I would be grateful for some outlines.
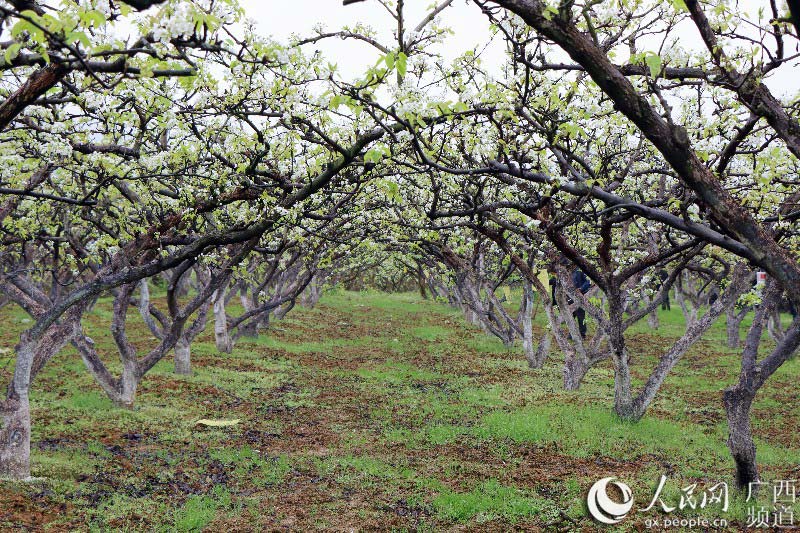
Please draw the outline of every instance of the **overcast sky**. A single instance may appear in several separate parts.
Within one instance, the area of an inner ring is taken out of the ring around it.
[[[248,16],[256,21],[261,32],[265,35],[271,35],[281,41],[295,33],[301,37],[314,35],[313,27],[323,23],[327,30],[336,31],[347,25],[361,23],[370,26],[384,36],[383,42],[389,42],[396,27],[388,12],[376,1],[369,0],[344,7],[341,0],[295,0],[290,3],[291,9],[276,9],[275,4],[261,0],[239,0]],[[448,45],[454,44],[444,51],[446,57],[453,58],[477,46],[483,48],[490,37],[488,20],[473,3],[464,0],[455,0],[454,4],[442,14],[445,24],[456,32],[448,38]],[[324,51],[324,55],[338,64],[341,73],[345,76],[362,74],[367,66],[374,64],[380,53],[365,42],[344,42],[334,39],[321,42],[316,48]],[[405,9],[407,25],[413,28],[430,12],[429,8],[435,0],[406,0]],[[503,59],[503,47],[499,43],[482,54],[483,60],[500,64]]]
[[[239,0],[249,17],[257,21],[259,30],[265,35],[271,35],[281,41],[294,34],[301,36],[312,36],[314,27],[322,23],[331,32],[359,22],[372,27],[384,36],[384,42],[389,41],[395,28],[393,20],[378,2],[369,0],[344,7],[341,0],[296,0],[279,3],[261,0]],[[452,58],[478,46],[482,48],[490,37],[487,19],[473,3],[467,0],[458,0],[443,13],[444,21],[456,33],[447,39],[446,56]],[[343,77],[350,78],[363,73],[366,67],[375,63],[379,54],[375,49],[365,43],[328,40],[317,45],[325,56],[337,64]],[[792,65],[787,65],[772,74],[767,83],[780,98],[796,94],[800,79],[800,68],[796,59]],[[410,27],[416,26],[427,13],[434,0],[406,0],[406,13]],[[496,72],[503,60],[503,47],[499,39],[495,44],[482,52],[482,60],[489,71]],[[695,27],[687,23],[681,45],[689,49],[693,46],[703,46]],[[767,0],[740,0],[740,9],[756,11],[761,5],[768,6]],[[786,55],[796,52],[796,40],[786,40],[790,45]]]

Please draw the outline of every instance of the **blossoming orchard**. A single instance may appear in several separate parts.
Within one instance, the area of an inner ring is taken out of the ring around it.
[[[0,5],[0,403],[0,530],[207,531],[319,530],[743,530],[800,528],[800,357],[800,0],[299,0],[293,4],[249,0],[1,0]]]

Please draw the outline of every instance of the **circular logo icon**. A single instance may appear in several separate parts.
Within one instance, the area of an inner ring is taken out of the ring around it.
[[[607,477],[596,482],[590,489],[588,493],[587,500],[588,509],[593,518],[602,523],[612,525],[616,524],[622,521],[630,511],[633,505],[633,499],[632,492],[629,486],[621,482],[614,481],[615,477]],[[622,495],[622,502],[620,503],[614,501],[608,496],[607,489],[609,482],[618,488]]]

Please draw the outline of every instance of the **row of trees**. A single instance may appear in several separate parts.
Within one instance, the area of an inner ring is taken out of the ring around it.
[[[302,49],[254,36],[235,1],[206,0],[194,2],[66,2],[60,11],[36,2],[4,2],[2,7],[5,61],[3,68],[3,159],[0,222],[2,229],[0,292],[30,315],[33,325],[21,334],[5,398],[0,404],[0,476],[29,477],[30,423],[29,394],[33,380],[49,360],[68,344],[74,346],[101,387],[118,406],[132,407],[138,382],[160,360],[174,351],[178,373],[190,371],[190,345],[213,312],[217,346],[226,353],[240,336],[255,335],[272,317],[287,313],[305,287],[320,285],[359,244],[363,213],[352,205],[378,172],[364,163],[363,152],[389,132],[366,114],[349,116],[329,110],[328,93],[341,90],[332,78],[332,65],[305,56]],[[110,329],[122,371],[117,376],[81,325],[84,316],[103,295],[113,296],[114,308]],[[146,353],[138,353],[125,333],[129,310],[137,308],[157,341]],[[151,299],[148,280],[166,278],[166,303],[162,307]],[[237,294],[245,311],[232,317],[224,305]],[[125,40],[115,37],[119,24],[139,35]],[[140,14],[130,9],[151,9]]]
[[[58,12],[36,2],[2,2],[4,60],[0,120],[4,166],[0,173],[0,295],[28,312],[34,324],[21,334],[5,399],[0,404],[0,475],[23,478],[30,474],[30,389],[35,376],[66,344],[74,346],[104,391],[121,407],[132,407],[138,383],[157,362],[174,353],[176,373],[191,372],[190,345],[212,318],[217,349],[228,353],[239,338],[257,335],[300,301],[313,306],[325,284],[359,285],[364,279],[386,288],[407,288],[409,283],[464,310],[466,318],[509,345],[520,340],[531,368],[540,368],[554,349],[564,355],[564,388],[577,389],[594,364],[610,359],[615,373],[614,411],[632,422],[642,418],[672,368],[720,316],[727,316],[731,345],[739,345],[739,325],[748,310],[756,313],[743,345],[740,380],[723,394],[739,486],[758,479],[749,409],[758,390],[800,345],[800,322],[784,330],[774,316],[784,298],[800,309],[800,268],[797,236],[800,135],[796,105],[780,102],[763,81],[796,58],[797,38],[787,16],[772,3],[770,21],[755,22],[724,0],[706,6],[694,1],[547,4],[536,0],[476,1],[509,53],[499,72],[484,67],[478,50],[446,62],[437,52],[449,44],[445,21],[453,0],[444,0],[420,21],[407,21],[403,1],[386,5],[397,30],[389,41],[359,25],[282,44],[255,35],[235,1],[65,2]],[[634,391],[626,332],[639,320],[658,321],[654,312],[673,292],[687,319],[684,335],[663,352],[642,388]],[[356,80],[343,80],[323,54],[305,52],[331,38],[351,39],[375,50],[381,59]],[[118,376],[82,326],[82,318],[102,295],[114,298],[110,332],[121,366]],[[140,355],[126,336],[126,321],[135,309],[156,339],[148,352]],[[683,50],[673,38],[687,27],[701,34],[705,50]],[[592,291],[577,291],[571,279],[577,268],[592,280]],[[166,300],[150,299],[153,280],[164,280]],[[114,31],[122,23],[138,32],[135,38],[119,40]],[[770,274],[765,287],[753,290],[755,269]],[[549,327],[537,333],[532,320],[540,307]],[[765,329],[777,342],[759,359]],[[518,307],[509,307],[509,286],[523,292]],[[596,327],[584,333],[580,313],[588,313]]]
[[[756,393],[800,345],[800,324],[797,319],[786,331],[773,329],[777,344],[759,359],[763,330],[775,325],[775,311],[785,296],[796,309],[800,288],[797,230],[798,206],[798,124],[796,102],[782,103],[764,82],[771,73],[785,71],[797,57],[797,29],[774,2],[750,14],[724,2],[680,2],[560,3],[557,7],[537,0],[475,1],[507,44],[509,61],[501,77],[493,77],[472,54],[441,72],[442,82],[458,101],[438,100],[409,91],[418,108],[415,115],[362,98],[389,122],[406,123],[406,145],[393,145],[389,160],[402,172],[415,176],[404,183],[398,203],[405,211],[399,223],[421,254],[450,273],[452,301],[465,307],[466,315],[506,342],[526,334],[527,296],[516,318],[507,314],[495,293],[513,268],[521,277],[526,295],[535,289],[544,303],[551,299],[537,272],[545,270],[561,280],[549,311],[550,333],[565,356],[565,387],[574,389],[593,363],[609,358],[615,371],[615,411],[623,418],[638,421],[677,361],[721,314],[729,315],[733,345],[741,316],[756,303],[755,318],[743,346],[740,379],[722,394],[730,432],[728,443],[737,468],[737,482],[742,488],[758,478],[749,411]],[[651,313],[673,286],[687,318],[685,335],[664,353],[641,391],[633,392],[625,330]],[[593,300],[570,288],[569,273],[576,267],[592,279],[601,297]],[[569,308],[579,306],[599,324],[596,334],[583,338]],[[700,34],[703,49],[684,49],[675,37],[686,30]],[[751,292],[753,270],[764,270],[770,277],[763,292]],[[425,109],[454,117],[444,124],[430,118]],[[541,358],[528,339],[524,343],[535,367]],[[697,310],[705,298],[706,309],[701,317]],[[567,257],[569,269],[558,258]]]

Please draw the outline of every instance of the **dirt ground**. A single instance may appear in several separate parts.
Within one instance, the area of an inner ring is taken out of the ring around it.
[[[646,418],[638,424],[625,424],[611,415],[613,373],[607,365],[591,370],[579,392],[561,391],[559,356],[553,353],[543,371],[529,370],[518,348],[510,350],[464,322],[456,311],[414,296],[343,293],[327,297],[314,309],[298,309],[257,339],[240,340],[230,356],[216,352],[210,330],[193,347],[193,376],[174,376],[170,361],[162,361],[141,383],[134,411],[115,410],[70,349],[50,363],[33,387],[33,475],[45,479],[25,484],[0,482],[0,529],[7,531],[45,530],[294,531],[315,530],[594,531],[598,525],[586,516],[585,493],[597,479],[613,475],[631,485],[637,502],[632,515],[614,530],[644,530],[645,513],[641,512],[662,474],[669,476],[667,498],[678,498],[680,488],[695,482],[701,489],[719,481],[733,482],[720,391],[737,379],[737,352],[723,347],[721,328],[712,332],[677,366]],[[761,393],[754,408],[754,425],[764,479],[800,479],[798,360],[784,367]],[[661,331],[639,329],[630,340],[639,385],[678,329],[673,317],[665,315]],[[23,315],[3,307],[0,318],[5,326],[0,337],[0,374],[6,378],[11,370],[9,349],[25,325]],[[87,323],[100,349],[115,359],[106,324],[108,302],[103,302]],[[735,531],[746,523],[749,503],[735,496],[726,517]],[[136,345],[143,350],[155,341],[131,316]],[[240,421],[231,427],[211,428],[195,424],[200,418]],[[685,515],[719,517],[719,510],[708,507]]]

